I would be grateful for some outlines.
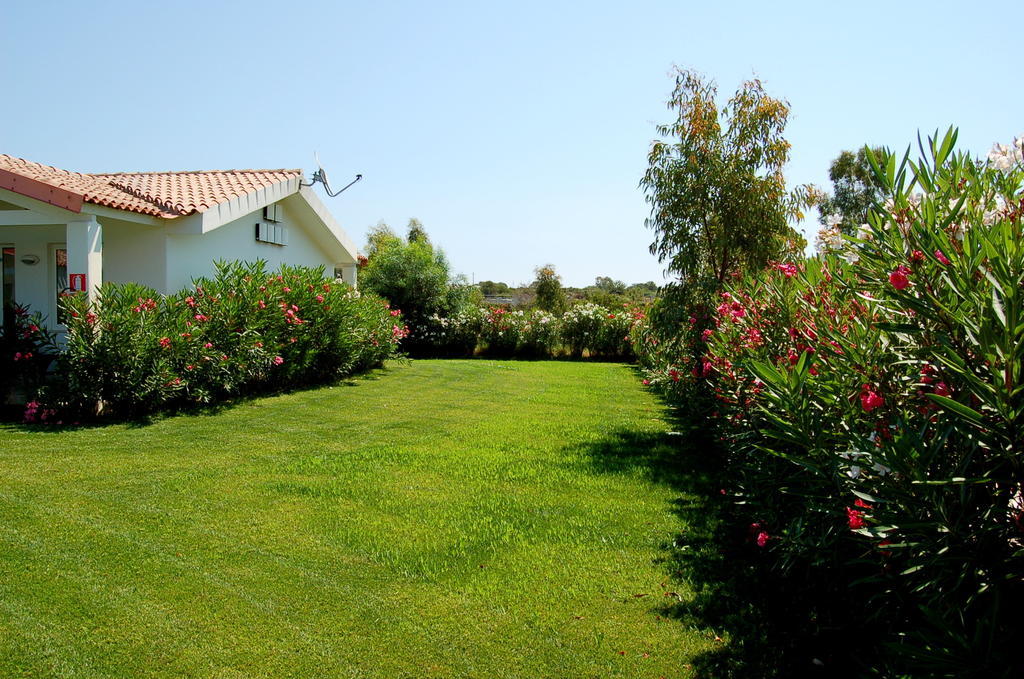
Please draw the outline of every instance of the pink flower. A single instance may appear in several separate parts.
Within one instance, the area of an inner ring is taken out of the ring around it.
[[[193,317],[196,321],[203,322],[209,320],[205,315],[201,314],[197,314]]]
[[[884,404],[884,399],[869,385],[866,384],[862,386],[862,392],[860,396],[863,409],[869,413]]]
[[[287,293],[290,292],[291,292],[291,288],[286,286],[282,288],[283,292]]]
[[[941,250],[935,250],[934,254],[937,260],[941,263],[946,266],[950,265],[950,260],[943,254]]]
[[[756,542],[757,546],[762,548],[766,546],[767,543],[770,536],[764,531],[760,531],[756,537]]]
[[[171,341],[168,337],[164,337],[159,340],[159,342],[160,346],[166,349],[170,347],[171,345]]]
[[[397,316],[401,315],[401,311],[397,309],[395,309],[390,311],[390,315],[393,317],[397,317]],[[505,311],[501,310],[497,310],[498,313],[502,313]]]
[[[919,263],[925,261],[925,256],[923,252],[919,250],[913,250],[909,258],[911,262]]]
[[[275,356],[273,360],[274,365],[279,365],[283,364],[284,360],[283,357],[279,356]]]
[[[324,298],[323,295],[318,294],[316,297],[316,299],[318,303],[322,303],[324,302]]]
[[[204,348],[205,348],[209,349],[213,347],[213,344],[209,342],[208,342],[204,344]]]
[[[783,273],[787,279],[792,277],[797,274],[798,270],[795,264],[791,263],[780,263],[776,265],[777,270]]]
[[[891,272],[889,276],[889,282],[896,290],[902,290],[909,286],[910,282],[908,278],[908,274],[913,273],[911,269],[905,265],[901,265]]]

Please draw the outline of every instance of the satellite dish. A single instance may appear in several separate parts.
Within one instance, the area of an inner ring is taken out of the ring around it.
[[[318,179],[325,187],[326,192],[330,195],[331,193],[328,176],[326,171],[323,167],[319,160],[318,152],[314,152],[314,158],[317,169],[313,179],[315,183]]]
[[[362,174],[357,174],[355,179],[340,190],[336,191],[331,190],[327,173],[319,161],[318,153],[314,151],[314,160],[318,170],[314,172],[310,186],[314,184],[318,181],[324,185],[327,194],[331,197],[335,197],[347,189],[354,184],[362,179]]]

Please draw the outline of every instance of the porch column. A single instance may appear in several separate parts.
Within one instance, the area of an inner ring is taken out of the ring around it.
[[[356,263],[344,264],[341,266],[342,276],[342,280],[354,288],[357,286],[357,269],[358,267]]]
[[[67,223],[66,234],[68,285],[72,292],[85,291],[91,300],[95,300],[96,292],[102,284],[102,227],[94,215],[82,215]]]

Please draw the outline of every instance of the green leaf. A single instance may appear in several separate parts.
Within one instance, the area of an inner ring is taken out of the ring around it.
[[[983,421],[982,415],[968,406],[953,399],[935,394],[927,394],[927,397],[946,409],[954,412],[972,423],[980,426]]]
[[[919,325],[900,323],[880,322],[874,324],[874,327],[883,331],[897,333],[920,333],[924,331]]]

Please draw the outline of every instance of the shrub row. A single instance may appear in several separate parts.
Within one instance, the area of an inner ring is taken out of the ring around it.
[[[725,492],[744,521],[734,529],[808,608],[804,633],[825,636],[829,628],[861,631],[845,638],[847,660],[861,663],[859,672],[887,676],[1021,676],[1024,666],[1014,643],[1024,635],[1020,614],[1024,598],[1024,390],[1024,193],[1019,140],[1016,161],[980,163],[952,150],[955,133],[933,141],[919,165],[884,156],[876,168],[890,195],[841,251],[800,263],[783,263],[732,284],[706,316],[693,312],[685,329],[662,341],[647,329],[635,332],[649,382],[680,404],[705,387],[713,397],[711,416],[725,454]]]
[[[592,302],[575,306],[559,316],[542,310],[510,310],[502,307],[472,308],[447,318],[433,316],[410,332],[420,352],[428,355],[454,357],[478,354],[496,357],[550,358],[565,355],[576,358],[586,357],[613,360],[631,360],[633,356],[630,333],[634,326],[646,317],[642,308],[626,305],[621,311],[613,312]]]
[[[0,405],[5,402],[8,395],[14,393],[17,397],[32,394],[43,384],[50,364],[57,352],[56,339],[54,333],[48,330],[44,318],[37,312],[31,314],[27,308],[17,305],[13,305],[6,310],[5,324],[0,329]]]
[[[195,280],[193,288],[166,297],[138,284],[105,284],[93,304],[82,295],[64,298],[61,306],[67,329],[66,345],[57,358],[52,380],[29,406],[25,419],[76,420],[103,414],[130,418],[191,403],[203,404],[242,394],[325,382],[375,366],[393,354],[406,331],[398,312],[376,297],[361,294],[345,285],[325,278],[321,269],[285,266],[271,275],[262,263],[219,263],[215,277]]]

